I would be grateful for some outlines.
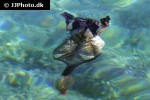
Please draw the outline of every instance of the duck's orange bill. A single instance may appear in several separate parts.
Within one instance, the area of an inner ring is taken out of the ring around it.
[[[67,89],[63,89],[59,91],[61,92],[60,93],[65,95],[67,93]]]

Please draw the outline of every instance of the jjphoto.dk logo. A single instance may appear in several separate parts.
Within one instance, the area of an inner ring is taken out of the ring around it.
[[[4,7],[7,8],[9,7],[9,3],[4,3]]]
[[[20,0],[1,0],[0,4],[1,6],[0,5],[0,10],[50,10],[50,0],[24,0],[26,1]]]
[[[4,3],[4,7],[7,8],[12,7],[10,8],[19,7],[17,8],[22,7],[32,7],[30,8],[35,7],[44,7],[44,4],[41,2],[36,3],[38,4],[27,3],[25,4],[21,2],[19,3]]]

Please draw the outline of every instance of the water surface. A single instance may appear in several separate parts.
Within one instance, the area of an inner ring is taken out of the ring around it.
[[[0,100],[96,100],[149,100],[150,98],[150,67],[149,69],[150,61],[150,47],[149,43],[150,39],[150,16],[149,14],[150,10],[149,6],[150,0],[78,0],[51,0],[51,10],[47,11],[30,11],[26,10],[22,11],[0,11],[0,81]],[[63,96],[55,89],[54,85],[57,78],[60,78],[62,72],[66,66],[64,63],[53,59],[52,54],[54,49],[67,37],[68,33],[65,29],[65,23],[64,18],[59,15],[65,11],[70,12],[75,16],[99,19],[107,15],[111,16],[110,26],[101,35],[101,37],[106,43],[102,53],[98,58],[90,62],[85,63],[79,66],[72,74],[76,84],[69,90],[67,95]]]

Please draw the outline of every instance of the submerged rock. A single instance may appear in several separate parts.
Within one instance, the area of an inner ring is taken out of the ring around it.
[[[9,85],[14,86],[12,87],[25,86],[30,85],[32,81],[32,75],[31,77],[30,73],[27,73],[23,71],[17,71],[19,72],[11,73],[13,72],[8,73],[8,76],[7,77]]]

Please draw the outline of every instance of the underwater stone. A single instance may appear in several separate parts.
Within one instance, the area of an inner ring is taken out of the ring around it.
[[[24,76],[26,74],[24,73],[26,72],[20,71],[15,74],[19,76]]]
[[[118,0],[114,3],[112,4],[115,5],[121,6],[120,5],[123,7],[124,5],[124,7],[128,5],[129,5],[135,1],[133,0]]]
[[[58,96],[53,99],[51,100],[68,100],[66,97],[62,96]]]
[[[9,83],[12,84],[16,84],[14,82],[15,78],[15,74],[13,73],[8,73]]]
[[[56,94],[54,90],[50,87],[47,87],[41,90],[41,92],[45,94],[52,95]]]
[[[137,95],[134,97],[133,96],[134,100],[150,100],[150,92],[148,91],[144,92],[146,93],[141,93]]]
[[[30,85],[32,81],[32,76],[28,73],[26,73],[22,71],[18,71],[18,72],[11,73],[13,72],[9,73],[8,74],[8,83],[12,86],[16,87],[17,86],[21,86],[25,85],[23,86]]]
[[[84,0],[80,0],[80,2],[84,5],[88,5],[92,3],[92,1]]]
[[[74,76],[75,83],[74,84],[73,89],[77,90],[78,92],[89,97],[95,98],[99,98],[99,97],[108,95],[110,91],[109,87],[110,88],[106,83],[107,82],[103,82],[102,84],[101,80],[95,79],[93,79],[93,80],[87,77],[81,76]]]
[[[62,0],[57,1],[55,4],[58,6],[56,7],[67,8],[76,7],[77,8],[81,6],[82,6],[78,0],[77,0],[73,2],[69,0],[64,0],[66,1]]]
[[[131,81],[133,82],[129,82],[125,85],[127,86],[125,86],[121,89],[120,90],[121,93],[119,94],[126,97],[133,96],[136,94],[137,94],[143,91],[149,90],[149,86],[150,86],[146,80],[141,80],[143,81],[135,80],[137,81],[133,80]]]
[[[15,95],[11,95],[13,96],[10,96],[6,99],[9,100],[19,100],[17,96]],[[2,100],[3,100],[3,99],[2,98]]]
[[[65,29],[65,23],[66,22],[62,21],[59,23],[58,24],[56,27],[56,29],[62,30],[60,29]]]
[[[102,35],[101,35],[103,39],[104,39],[107,44],[107,45],[115,47],[114,46],[121,48],[119,47],[122,46],[122,42],[125,42],[123,41],[125,37],[126,39],[127,32],[128,32],[126,28],[117,28],[120,26],[110,25],[112,26],[108,28],[110,29],[106,29]]]
[[[0,23],[0,31],[3,31],[10,30],[13,26],[11,22],[7,20],[1,20]]]
[[[8,34],[9,31],[9,34],[12,33],[18,32],[20,28],[20,27],[17,23],[12,20],[14,19],[9,18],[5,18],[7,19],[1,19],[0,22],[0,33],[3,33]]]
[[[54,20],[51,16],[47,16],[43,18],[42,19],[40,23],[39,21],[39,25],[44,27],[48,27],[52,26],[53,22],[54,24]]]

